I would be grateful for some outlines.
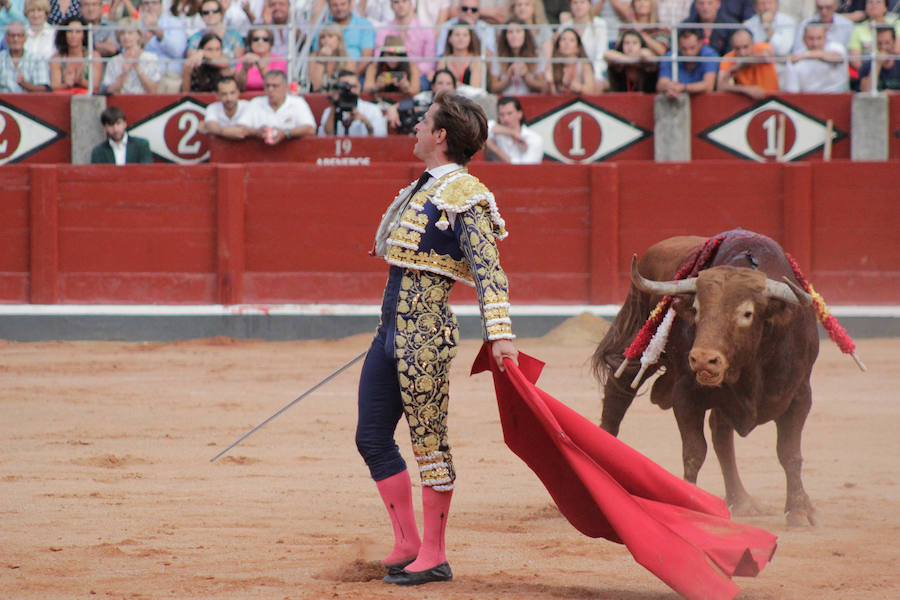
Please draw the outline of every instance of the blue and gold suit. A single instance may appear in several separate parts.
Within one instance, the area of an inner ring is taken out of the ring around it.
[[[422,483],[442,492],[453,488],[455,475],[447,434],[450,362],[455,355],[459,335],[457,321],[449,306],[449,295],[456,280],[475,286],[482,317],[483,340],[514,339],[509,318],[508,281],[500,265],[496,242],[507,235],[492,193],[463,167],[435,169],[444,173],[431,186],[408,197],[411,187],[401,191],[382,221],[376,247],[391,266],[383,298],[381,320],[363,367],[359,387],[359,416],[355,442],[376,482],[405,470],[406,466],[393,437],[401,414],[407,419]]]

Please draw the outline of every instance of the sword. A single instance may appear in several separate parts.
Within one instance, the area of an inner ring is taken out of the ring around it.
[[[366,350],[342,366],[306,391],[298,397],[267,418],[249,431],[236,440],[223,450],[214,456],[209,462],[213,462],[251,435],[307,396],[334,378],[360,360],[367,354],[368,350]]]

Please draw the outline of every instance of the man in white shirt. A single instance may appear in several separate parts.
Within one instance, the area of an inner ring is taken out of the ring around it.
[[[381,111],[376,104],[359,99],[360,88],[359,79],[353,71],[341,70],[338,74],[336,89],[331,92],[332,106],[327,107],[323,112],[317,135],[359,136],[371,136],[382,137],[387,135],[387,122]]]
[[[269,70],[264,77],[264,85],[265,95],[251,99],[246,113],[238,120],[239,124],[250,128],[249,135],[262,138],[269,145],[275,145],[284,140],[303,137],[315,134],[315,119],[306,101],[298,96],[287,95],[287,79],[285,73],[279,70]]]
[[[776,57],[785,58],[791,54],[795,39],[797,23],[794,18],[779,11],[778,0],[755,0],[754,7],[756,14],[742,23],[752,35],[755,43],[770,43]],[[776,64],[776,70],[779,76],[779,82],[783,86],[785,79],[786,64],[778,60]]]
[[[524,124],[524,116],[521,105],[518,99],[514,97],[503,97],[498,100],[498,123],[494,121],[489,121],[488,137],[485,146],[501,161],[510,164],[537,164],[541,162],[543,157],[543,140],[539,134],[529,129]]]
[[[837,93],[849,91],[848,60],[846,48],[838,43],[826,41],[826,26],[821,23],[810,23],[805,28],[803,37],[805,51],[793,54],[787,66],[786,79],[784,91],[798,93]]]
[[[239,99],[239,87],[233,76],[225,76],[217,82],[217,102],[212,103],[206,107],[204,120],[200,127],[201,133],[209,134],[231,139],[245,139],[250,132],[249,128],[241,124],[240,120],[249,109],[249,101]]]
[[[853,21],[840,14],[836,14],[839,4],[838,0],[815,0],[816,12],[810,17],[803,20],[799,23],[793,48],[794,53],[804,52],[804,37],[807,24],[814,22],[819,22],[826,25],[826,42],[835,42],[846,48],[850,38],[854,25]]]

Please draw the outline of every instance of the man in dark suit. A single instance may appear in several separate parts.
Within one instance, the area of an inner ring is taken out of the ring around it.
[[[145,139],[127,135],[127,125],[124,113],[120,108],[112,106],[105,109],[101,115],[101,122],[108,139],[94,147],[91,154],[91,164],[113,164],[120,165],[138,163],[153,163],[149,142]]]

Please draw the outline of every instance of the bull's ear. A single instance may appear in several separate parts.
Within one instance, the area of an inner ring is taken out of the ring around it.
[[[765,318],[766,322],[779,327],[789,324],[794,317],[796,310],[800,309],[800,306],[775,298],[769,298],[765,313]]]
[[[696,312],[694,308],[694,294],[688,294],[690,295],[676,296],[672,303],[672,307],[675,311],[677,316],[688,323],[693,323],[696,316]]]

